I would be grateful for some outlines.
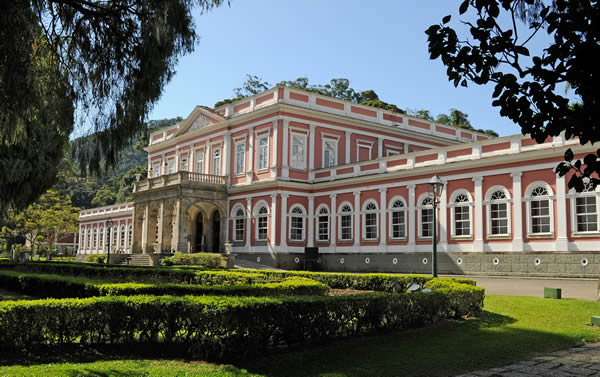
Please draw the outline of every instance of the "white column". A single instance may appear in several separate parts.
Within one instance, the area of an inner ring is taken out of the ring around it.
[[[248,160],[246,172],[247,180],[250,184],[253,180],[254,160],[255,160],[254,155],[254,128],[250,126],[249,130],[248,147]]]
[[[345,135],[345,142],[346,146],[345,151],[345,164],[349,164],[350,162],[350,158],[351,138],[351,134],[350,132],[346,132]]]
[[[283,121],[283,128],[282,159],[282,178],[289,178],[289,142],[289,120],[285,119]]]
[[[308,199],[308,241],[307,246],[310,247],[314,247],[314,198],[315,197],[311,196]]]
[[[144,209],[142,224],[142,238],[141,243],[142,253],[147,253],[147,248],[148,230],[149,212],[148,203],[146,203]],[[106,227],[106,223],[105,222],[105,231],[111,232],[109,231],[111,230]],[[106,243],[106,239],[110,239],[110,232],[109,234],[105,239]]]
[[[360,198],[360,192],[354,192],[354,218],[355,222],[354,227],[354,247],[360,247],[360,242],[362,235],[360,224],[361,217]]]
[[[270,228],[271,248],[275,248],[276,244],[276,208],[277,210],[276,203],[277,195],[275,194],[271,194],[271,211],[270,224],[271,230]]]
[[[513,196],[512,200],[513,204],[513,217],[514,221],[512,225],[513,234],[512,251],[523,251],[523,228],[522,221],[523,217],[522,208],[522,193],[521,180],[522,172],[516,172],[511,174],[513,181]]]
[[[224,173],[220,175],[224,176],[228,177],[229,182],[230,172],[231,167],[230,169],[231,160],[230,156],[231,148],[231,133],[228,129],[224,136],[224,140],[223,147],[221,153],[221,159],[224,159],[225,161]],[[207,165],[206,162],[207,159],[205,155],[205,165]]]
[[[309,152],[309,171],[310,171],[314,170],[315,162],[316,149],[315,140],[315,126],[312,124],[310,124],[309,139],[309,144],[308,148]]]
[[[202,173],[206,174],[213,173],[210,169],[210,165],[212,164],[212,148],[208,142],[206,143],[204,161],[204,167],[203,165],[204,172]]]
[[[159,212],[158,225],[158,246],[160,251],[162,251],[163,241],[163,232],[164,212],[164,202],[165,201],[161,200],[159,208],[160,214]],[[118,228],[117,230],[117,234],[121,234]],[[117,240],[119,237],[119,235],[117,235]]]
[[[289,195],[286,193],[282,193],[281,196],[282,200],[281,217],[280,221],[281,227],[281,246],[282,248],[287,247],[287,199]],[[287,250],[282,250],[285,251]]]
[[[411,183],[408,187],[409,194],[408,197],[408,229],[407,234],[408,246],[415,247],[415,236],[416,232],[415,219],[416,214],[415,213],[415,185]],[[413,249],[408,251],[415,251]]]
[[[250,241],[251,237],[252,217],[251,198],[247,198],[246,201],[246,220],[247,218],[246,225],[246,236],[245,245],[247,249],[251,246]]]
[[[474,217],[473,222],[475,230],[474,247],[474,251],[483,251],[484,244],[483,243],[483,200],[482,185],[483,177],[474,177],[473,180],[475,184],[475,196],[474,200],[475,202],[475,206]]]
[[[405,154],[409,153],[409,145],[408,143],[404,143],[404,152]]]
[[[566,190],[565,177],[560,177],[557,173],[556,178],[556,191],[557,189],[556,198],[557,198],[556,203],[557,212],[556,210],[557,228],[557,236],[556,251],[568,251],[567,221],[566,206],[567,206],[566,195]]]
[[[335,251],[337,240],[337,228],[336,223],[337,217],[337,213],[336,194],[330,194],[331,203],[330,214],[331,215],[330,220],[330,246],[334,252]]]
[[[439,207],[440,211],[439,222],[439,242],[440,250],[445,251],[447,250],[447,243],[448,225],[447,206],[448,202],[447,193],[447,182],[445,182],[440,195],[440,203]]]
[[[385,248],[387,245],[387,188],[379,188],[380,198],[380,247]],[[384,251],[386,250],[381,250]]]
[[[279,163],[277,159],[278,153],[278,120],[274,120],[273,123],[272,149],[271,166],[271,177],[274,178],[277,176],[278,163]],[[278,92],[276,89],[275,93],[277,94]]]
[[[384,157],[383,156],[383,140],[382,138],[378,138],[378,158]]]

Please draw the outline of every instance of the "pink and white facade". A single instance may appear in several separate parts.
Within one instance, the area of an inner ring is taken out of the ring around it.
[[[148,178],[135,183],[133,203],[82,211],[80,254],[100,252],[105,245],[100,241],[107,217],[118,219],[116,239],[110,243],[128,253],[157,253],[167,250],[224,252],[224,244],[229,240],[237,257],[285,268],[301,267],[306,248],[317,248],[322,269],[424,272],[431,270],[432,201],[427,182],[436,174],[445,182],[438,207],[439,267],[441,273],[532,274],[575,276],[595,276],[600,274],[600,221],[597,192],[575,193],[567,190],[568,177],[559,178],[553,171],[568,146],[579,156],[594,149],[556,136],[539,145],[522,135],[491,139],[486,135],[285,87],[276,88],[212,110],[198,105],[185,121],[151,134],[148,148]]]

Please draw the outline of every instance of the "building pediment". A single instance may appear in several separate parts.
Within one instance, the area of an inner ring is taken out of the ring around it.
[[[201,106],[197,106],[190,114],[182,123],[176,135],[176,137],[195,130],[203,128],[212,124],[218,123],[225,120],[222,116],[214,112],[210,109],[206,107]]]

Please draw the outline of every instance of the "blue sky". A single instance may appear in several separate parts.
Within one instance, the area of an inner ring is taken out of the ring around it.
[[[450,108],[457,108],[467,113],[474,128],[492,129],[504,136],[520,133],[520,128],[509,120],[500,116],[497,108],[491,106],[492,86],[483,87],[471,85],[467,88],[455,88],[447,79],[443,65],[439,60],[433,61],[428,58],[425,30],[449,13],[456,22],[460,2],[447,0],[366,2],[350,0],[310,1],[231,0],[231,7],[225,6],[195,18],[199,42],[193,54],[183,57],[177,67],[177,73],[150,115],[150,120],[188,115],[195,105],[213,106],[220,99],[233,97],[233,89],[241,86],[248,74],[256,75],[273,85],[279,81],[307,77],[315,84],[325,84],[332,78],[348,78],[353,88],[359,90],[373,89],[383,101],[396,104],[401,108],[429,109],[435,117],[438,113],[448,113]]]

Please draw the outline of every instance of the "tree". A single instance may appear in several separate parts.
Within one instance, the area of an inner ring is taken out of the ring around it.
[[[456,86],[467,86],[470,82],[479,85],[495,83],[492,105],[499,108],[501,115],[509,118],[520,126],[524,134],[529,134],[538,142],[542,142],[549,136],[557,136],[563,131],[566,138],[578,137],[581,144],[594,143],[600,139],[600,112],[598,86],[600,82],[595,56],[600,56],[600,7],[597,0],[555,0],[549,3],[539,0],[464,0],[458,8],[461,16],[469,10],[474,11],[473,20],[462,21],[469,27],[471,40],[459,38],[455,30],[448,25],[452,16],[444,17],[441,24],[430,26],[427,30],[430,59],[440,59],[445,66],[449,80]],[[599,183],[600,164],[595,161],[600,155],[600,150],[585,157],[583,161],[574,159],[570,150],[565,155],[565,161],[558,165],[556,171],[562,176],[575,169],[567,186],[582,191],[585,181],[595,186]],[[538,33],[545,33],[550,41],[540,54],[531,55],[528,46]],[[582,102],[574,107],[563,92],[559,90],[559,85],[569,86]],[[522,20],[529,29],[525,34],[520,34],[518,19]]]
[[[18,212],[11,210],[9,216],[14,218],[15,230],[29,241],[32,246],[32,250],[39,246],[41,240],[45,238],[48,245],[48,258],[52,250],[56,239],[63,235],[77,232],[78,228],[78,216],[79,208],[72,206],[68,196],[60,194],[52,190],[48,190],[38,201],[31,204],[25,210]],[[13,229],[5,228],[2,232],[11,233]]]
[[[30,0],[0,2],[0,146],[0,192],[0,211],[4,211],[10,203],[23,208],[53,184],[63,147],[75,125],[81,128],[93,127],[96,132],[88,144],[77,146],[80,163],[89,167],[94,172],[99,172],[101,158],[114,167],[119,152],[143,129],[146,116],[160,96],[165,85],[172,77],[179,57],[193,51],[196,38],[191,11],[197,7],[203,12],[222,4],[224,0],[155,0],[151,2],[128,0],[101,1],[97,0]]]

